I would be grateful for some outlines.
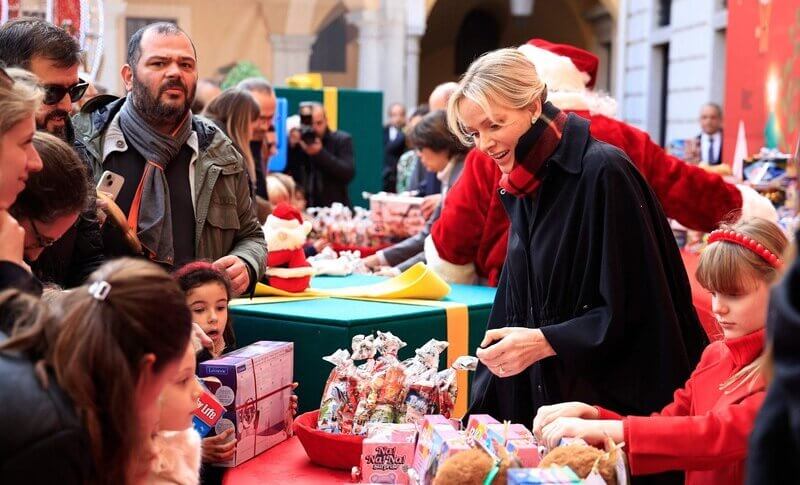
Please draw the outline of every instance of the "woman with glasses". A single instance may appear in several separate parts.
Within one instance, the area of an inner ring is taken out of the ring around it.
[[[0,290],[12,287],[36,293],[41,293],[41,287],[30,275],[29,270],[23,260],[23,242],[25,235],[24,230],[8,210],[25,187],[30,175],[42,168],[42,162],[32,143],[32,139],[36,128],[35,114],[41,103],[42,91],[32,85],[13,81],[4,69],[0,69],[0,149]]]
[[[44,166],[42,170],[31,175],[25,189],[18,197],[10,211],[25,231],[24,246],[24,257],[27,263],[35,262],[44,249],[54,244],[68,229],[74,225],[87,203],[89,191],[87,170],[85,165],[69,145],[52,135],[38,131],[33,137],[33,144],[40,157]]]

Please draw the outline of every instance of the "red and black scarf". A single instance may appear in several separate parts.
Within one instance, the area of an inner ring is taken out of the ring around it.
[[[567,119],[567,115],[549,102],[545,102],[540,117],[520,139],[515,149],[515,163],[510,173],[501,175],[499,186],[518,198],[536,193],[541,184],[541,169],[545,162],[555,151],[561,140]]]

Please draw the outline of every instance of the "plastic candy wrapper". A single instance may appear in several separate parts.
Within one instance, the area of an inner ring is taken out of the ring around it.
[[[435,372],[438,368],[441,353],[449,346],[448,342],[432,339],[415,351],[416,356],[403,362],[403,365],[406,367],[409,383],[413,382],[426,375],[432,370]]]
[[[331,247],[326,246],[321,252],[314,256],[307,258],[309,262],[314,269],[316,275],[346,276],[352,274],[366,274],[371,272],[364,266],[360,251],[340,251],[338,255]]]
[[[449,418],[455,405],[457,394],[457,388],[456,371],[473,371],[477,368],[478,358],[471,356],[461,356],[456,359],[450,367],[438,373],[435,379],[438,412],[443,415]]]
[[[321,430],[333,433],[341,433],[343,416],[353,399],[351,386],[355,371],[355,367],[348,351],[341,349],[329,356],[323,357],[323,360],[331,363],[335,366],[330,375],[324,388],[320,408],[317,427]]]
[[[441,354],[448,346],[448,342],[431,340],[415,351],[415,357],[402,362],[398,360],[398,351],[407,344],[390,332],[377,332],[377,337],[358,335],[352,339],[352,355],[343,349],[324,359],[335,365],[325,387],[321,402],[318,429],[333,433],[364,435],[370,427],[378,423],[418,423],[426,415],[439,413],[442,406],[447,415],[451,415],[457,391],[455,371],[473,369],[477,361],[474,357],[462,357],[456,360],[450,368],[437,374]],[[441,388],[445,396],[439,396]]]
[[[307,209],[307,213],[312,217],[312,230],[313,237],[326,239],[331,243],[343,246],[376,247],[384,244],[389,241],[382,235],[376,232],[369,211],[357,206],[353,210],[339,203],[335,203],[330,207],[316,207]]]

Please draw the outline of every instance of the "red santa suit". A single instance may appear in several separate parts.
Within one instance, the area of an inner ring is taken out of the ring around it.
[[[520,48],[535,64],[538,72],[547,85],[549,101],[566,112],[572,112],[590,120],[590,133],[594,138],[621,148],[643,175],[660,201],[667,216],[692,229],[709,232],[732,213],[739,211],[744,218],[757,215],[776,220],[777,215],[770,202],[750,188],[725,182],[721,176],[686,163],[668,154],[643,131],[611,117],[615,107],[613,99],[588,91],[594,85],[598,61],[594,55],[576,47],[534,39]],[[509,220],[497,194],[501,172],[491,158],[474,148],[467,156],[461,179],[449,189],[448,199],[425,244],[425,254],[428,265],[448,281],[458,283],[473,283],[480,279],[492,286],[497,285],[506,254]]]
[[[764,339],[764,329],[739,338],[711,343],[703,352],[700,362],[683,388],[675,392],[673,401],[660,412],[647,417],[622,417],[611,411],[598,407],[599,419],[622,419],[628,460],[633,475],[649,474],[672,470],[686,470],[686,485],[744,484],[744,461],[747,455],[748,438],[753,428],[755,419],[766,394],[763,380],[758,377],[737,387],[733,385],[724,391],[719,386],[762,353]]]

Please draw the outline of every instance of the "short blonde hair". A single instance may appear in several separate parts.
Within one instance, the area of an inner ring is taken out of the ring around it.
[[[10,68],[5,70],[12,79],[0,78],[0,115],[0,137],[2,137],[16,125],[35,114],[41,104],[43,96],[43,91],[38,85],[38,79],[32,74],[27,71],[16,68]]]
[[[460,102],[467,98],[482,108],[492,118],[491,104],[498,104],[511,109],[527,109],[540,99],[545,89],[545,84],[540,78],[533,63],[521,52],[512,48],[505,48],[486,53],[471,64],[448,101],[447,114],[448,126],[464,145],[471,146],[475,144],[466,133],[460,118]]]

